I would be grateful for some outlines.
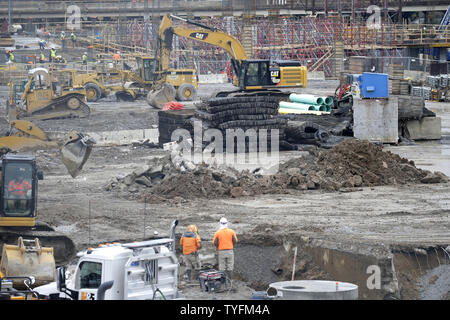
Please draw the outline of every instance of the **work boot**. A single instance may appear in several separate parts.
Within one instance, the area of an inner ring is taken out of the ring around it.
[[[187,278],[188,282],[191,282],[191,270],[186,270]]]

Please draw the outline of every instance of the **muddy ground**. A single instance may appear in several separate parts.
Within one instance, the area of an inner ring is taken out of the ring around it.
[[[450,183],[410,184],[352,188],[340,191],[312,190],[294,190],[290,193],[208,199],[186,199],[178,197],[165,201],[149,203],[127,199],[105,189],[112,179],[122,178],[144,165],[150,159],[167,155],[163,150],[139,145],[95,147],[80,176],[74,179],[69,176],[59,159],[57,150],[35,152],[46,179],[39,184],[38,219],[50,224],[73,239],[79,250],[101,243],[115,241],[136,241],[156,235],[167,235],[171,220],[179,219],[178,237],[188,224],[196,224],[205,244],[203,254],[211,253],[210,242],[222,216],[226,216],[240,241],[236,251],[234,290],[216,294],[202,293],[197,285],[189,285],[180,279],[180,287],[188,299],[251,299],[253,291],[266,290],[268,283],[291,279],[293,257],[289,245],[298,241],[338,250],[345,250],[376,257],[385,255],[393,247],[420,248],[430,246],[446,248],[450,243]],[[91,105],[94,109],[89,119],[50,120],[37,122],[45,131],[109,131],[131,129],[153,128],[157,126],[157,110],[150,108],[143,100],[132,103],[119,103],[110,98]],[[450,130],[450,104],[430,102],[430,108],[443,118],[443,137],[441,141],[418,143],[411,146],[385,146],[384,148],[414,161],[419,168],[442,172],[450,176],[449,140]],[[442,299],[448,296],[448,283],[441,279],[448,279],[448,269],[442,267],[431,275],[435,281],[430,282],[426,272],[410,277],[401,299]],[[299,251],[295,279],[335,279],[316,264],[310,255]],[[309,92],[333,94],[338,82],[311,81]],[[302,156],[301,152],[292,151],[281,154],[282,161]],[[213,85],[201,86],[199,96],[206,96]],[[407,269],[398,270],[399,274],[409,274]],[[5,119],[0,119],[2,129],[6,124]],[[450,258],[439,263],[450,264]]]

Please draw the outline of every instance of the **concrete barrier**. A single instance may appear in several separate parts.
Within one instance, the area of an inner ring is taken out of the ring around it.
[[[92,137],[97,141],[96,146],[110,146],[127,145],[135,143],[141,143],[149,139],[149,142],[157,144],[159,135],[158,129],[138,129],[136,130],[124,130],[116,131],[94,132],[85,133]],[[48,137],[52,140],[56,140],[58,141],[64,139],[66,133],[60,132],[52,132],[48,133]]]
[[[441,117],[425,117],[419,120],[411,120],[406,122],[406,126],[407,134],[409,134],[409,139],[416,140],[441,140]]]
[[[225,74],[209,74],[207,75],[199,75],[199,81],[197,81],[201,84],[205,84],[222,83],[227,83],[228,81],[227,75]]]
[[[372,142],[385,143],[398,143],[398,98],[394,97],[390,97],[389,99],[355,99],[353,108],[354,112],[354,137],[363,140],[367,140]]]

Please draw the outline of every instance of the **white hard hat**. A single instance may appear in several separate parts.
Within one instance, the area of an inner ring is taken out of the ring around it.
[[[223,224],[227,224],[228,222],[226,218],[224,217],[223,216],[220,220],[220,223]]]

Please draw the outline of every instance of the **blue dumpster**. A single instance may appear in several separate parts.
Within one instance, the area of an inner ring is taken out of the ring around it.
[[[363,73],[358,79],[360,86],[361,98],[389,98],[389,85],[388,74],[370,73]]]

